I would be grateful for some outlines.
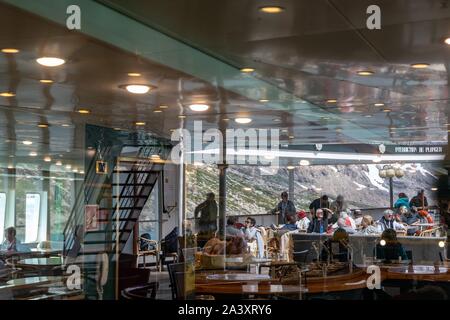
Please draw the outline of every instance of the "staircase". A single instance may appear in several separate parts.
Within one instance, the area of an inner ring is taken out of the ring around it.
[[[108,148],[103,153],[103,159],[106,153],[112,159],[109,174],[97,174],[95,170],[95,164],[98,159],[97,155],[93,158],[86,173],[84,198],[81,192],[66,225],[64,232],[64,249],[63,253],[68,263],[75,263],[80,265],[85,278],[95,283],[98,265],[97,258],[98,254],[107,253],[111,264],[122,252],[139,218],[140,214],[156,183],[164,166],[164,162],[150,156],[157,154],[161,155],[164,151],[160,145],[153,146],[124,146],[119,154],[112,154]],[[97,229],[84,231],[84,208],[85,204],[98,204],[100,216]],[[95,299],[95,293],[91,293],[91,297]]]

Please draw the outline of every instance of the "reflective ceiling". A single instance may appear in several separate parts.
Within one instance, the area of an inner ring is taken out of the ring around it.
[[[81,161],[83,154],[83,124],[90,123],[129,131],[144,130],[168,137],[174,128],[183,127],[192,128],[193,120],[203,120],[203,128],[277,128],[282,130],[281,143],[285,145],[326,144],[438,142],[447,143],[448,108],[447,69],[450,47],[442,42],[450,33],[450,5],[445,1],[405,1],[389,0],[376,2],[382,9],[382,29],[372,31],[365,28],[367,15],[365,11],[372,1],[306,1],[301,0],[283,1],[138,0],[78,1],[82,10],[82,30],[70,32],[65,26],[65,7],[75,1],[38,1],[0,1],[0,48],[18,48],[18,54],[0,54],[0,92],[13,92],[13,97],[0,97],[0,156],[28,157],[30,152],[37,152],[40,160],[45,156]],[[63,66],[52,68],[40,66],[34,59],[46,55],[58,56],[68,61]],[[156,87],[146,95],[133,95],[122,88],[123,84],[149,84]],[[260,5],[282,5],[285,9],[281,14],[265,14],[258,10]],[[208,103],[212,108],[202,113],[190,111],[188,104],[199,101]],[[236,124],[233,119],[246,116],[254,120],[248,125]],[[430,63],[427,69],[413,69],[410,63]],[[375,73],[369,77],[356,74],[361,70],[370,70]],[[244,67],[255,68],[254,72],[246,74],[239,71]],[[77,113],[78,109],[89,109],[90,113],[84,115]],[[40,83],[41,79],[52,79],[52,84]],[[130,72],[140,73],[141,77],[129,77]],[[49,128],[38,128],[39,123],[49,124]],[[28,139],[34,144],[27,146],[21,143]],[[145,122],[144,126],[135,126],[137,121]]]

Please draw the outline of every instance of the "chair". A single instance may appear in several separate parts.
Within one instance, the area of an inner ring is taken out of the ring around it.
[[[434,235],[434,233],[440,229],[440,227],[434,227],[436,228],[427,229],[420,232],[419,235],[421,237],[430,237]]]
[[[150,234],[146,233],[137,238],[138,245],[137,246],[138,249],[137,254],[136,267],[140,266],[139,265],[139,257],[142,256],[143,258],[143,263],[145,269],[146,267],[146,256],[155,256],[157,269],[159,266],[160,253],[161,251],[159,247],[159,243],[155,240],[151,240],[149,235]]]
[[[160,264],[160,268],[159,270],[160,272],[163,268],[166,258],[168,257],[172,258],[172,262],[178,262],[178,229],[176,226],[161,242]]]
[[[121,293],[122,298],[129,300],[155,300],[157,291],[159,287],[159,283],[157,282],[151,282],[151,283],[141,286],[132,287],[128,288],[122,290]]]
[[[178,299],[177,290],[177,284],[176,273],[181,273],[185,271],[185,264],[183,263],[172,263],[167,265],[168,269],[170,285],[172,294],[172,299]]]

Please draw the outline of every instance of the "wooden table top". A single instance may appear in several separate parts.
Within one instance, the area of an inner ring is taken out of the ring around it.
[[[213,273],[215,274],[210,274],[206,276],[206,280],[213,281],[254,281],[267,280],[271,280],[271,276],[263,274],[241,273]]]
[[[307,288],[294,285],[270,284],[238,284],[234,283],[226,284],[222,283],[217,285],[206,284],[198,285],[196,287],[196,293],[205,294],[234,294],[238,295],[245,294],[269,295],[278,294],[283,294],[304,293],[308,291]]]

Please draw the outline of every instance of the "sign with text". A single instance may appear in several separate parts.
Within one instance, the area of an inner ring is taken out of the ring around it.
[[[388,151],[391,151],[392,153],[411,154],[430,154],[432,153],[437,154],[441,154],[445,152],[444,146],[442,145],[394,145],[388,147]]]

